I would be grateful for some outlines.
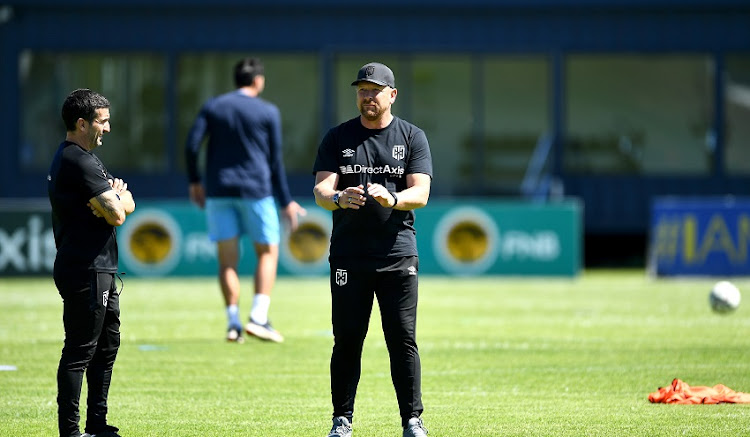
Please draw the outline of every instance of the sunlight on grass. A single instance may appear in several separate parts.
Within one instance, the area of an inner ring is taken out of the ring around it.
[[[424,419],[431,436],[576,436],[741,435],[750,429],[750,405],[677,406],[649,404],[647,394],[679,377],[691,385],[724,384],[738,391],[750,392],[750,311],[742,305],[737,312],[723,316],[711,313],[707,298],[713,280],[652,280],[641,271],[590,271],[574,279],[484,277],[480,278],[421,277],[418,335],[423,367]],[[330,300],[327,278],[281,278],[274,292],[270,316],[287,341],[280,345],[249,341],[242,345],[224,343],[225,318],[215,278],[128,279],[122,297],[122,341],[110,395],[110,421],[130,436],[324,436],[330,427],[330,394],[328,368],[332,338],[330,331]],[[4,279],[0,280],[0,368],[17,368],[0,372],[0,436],[56,436],[55,373],[62,343],[61,301],[50,279]],[[365,349],[355,416],[355,437],[400,436],[398,410],[390,378],[388,359],[376,305]],[[244,318],[249,310],[249,290],[245,288],[241,308]],[[750,291],[750,280],[734,280],[741,290]]]

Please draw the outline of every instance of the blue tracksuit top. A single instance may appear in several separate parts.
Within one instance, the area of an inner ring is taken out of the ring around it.
[[[258,97],[249,96],[238,89],[215,97],[204,103],[188,135],[185,149],[188,178],[190,183],[202,181],[198,166],[198,155],[204,138],[208,136],[206,155],[205,183],[206,197],[229,197],[258,199],[274,195],[281,207],[288,205],[291,200],[284,167],[281,146],[281,119],[279,110],[275,105]]]

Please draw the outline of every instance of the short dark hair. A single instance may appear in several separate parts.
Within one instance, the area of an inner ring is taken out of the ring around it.
[[[234,69],[234,75],[235,83],[236,87],[251,86],[256,76],[264,75],[264,66],[260,59],[251,57],[247,57],[237,62]]]
[[[66,127],[67,131],[75,131],[77,119],[81,118],[89,122],[93,121],[96,115],[96,109],[110,108],[110,102],[103,96],[89,89],[76,89],[68,95],[63,104],[61,114]]]

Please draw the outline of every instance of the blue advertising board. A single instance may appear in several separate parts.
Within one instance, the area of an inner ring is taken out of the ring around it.
[[[649,268],[658,276],[750,276],[750,260],[747,249],[750,245],[750,199],[727,197],[725,198],[656,198],[652,205],[649,252]]]

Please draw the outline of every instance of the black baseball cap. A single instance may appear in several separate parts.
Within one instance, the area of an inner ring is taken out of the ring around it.
[[[354,86],[363,81],[374,83],[383,86],[388,86],[395,89],[395,80],[394,75],[390,68],[385,65],[380,63],[373,62],[364,65],[359,69],[356,80],[350,85]]]

